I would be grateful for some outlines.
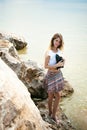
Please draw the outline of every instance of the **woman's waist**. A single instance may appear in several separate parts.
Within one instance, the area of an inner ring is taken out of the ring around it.
[[[49,68],[48,73],[55,74],[60,72],[60,69],[50,69]]]

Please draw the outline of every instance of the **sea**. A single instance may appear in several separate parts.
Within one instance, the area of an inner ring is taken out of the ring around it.
[[[0,0],[0,32],[6,34],[10,34],[23,39],[28,43],[27,47],[22,50],[18,52],[22,60],[32,60],[36,62],[43,67],[44,63],[44,56],[47,49],[50,43],[50,41],[52,37],[55,33],[61,33],[63,37],[64,41],[64,46],[63,55],[65,59],[65,65],[62,69],[63,74],[65,79],[70,83],[74,90],[74,93],[70,96],[63,100],[60,104],[64,112],[70,120],[75,128],[77,129],[75,130],[87,130],[87,0]]]

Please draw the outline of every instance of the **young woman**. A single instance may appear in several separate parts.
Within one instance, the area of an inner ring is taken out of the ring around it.
[[[49,115],[54,121],[58,122],[56,117],[56,113],[60,98],[60,93],[64,86],[64,79],[60,68],[58,70],[57,67],[60,67],[64,66],[64,61],[62,62],[63,61],[58,61],[60,62],[56,63],[56,54],[60,55],[61,54],[61,50],[63,49],[64,42],[63,44],[63,38],[61,34],[56,33],[56,35],[55,33],[53,37],[52,37],[49,49],[46,53],[45,58],[45,65],[44,65],[46,69],[48,69],[47,73],[45,77],[46,84],[47,84],[48,100]],[[54,101],[53,103],[53,99],[55,99]]]

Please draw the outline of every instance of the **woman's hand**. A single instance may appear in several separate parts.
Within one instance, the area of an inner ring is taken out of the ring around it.
[[[56,65],[56,67],[60,67],[64,66],[65,60],[63,61],[59,61]]]

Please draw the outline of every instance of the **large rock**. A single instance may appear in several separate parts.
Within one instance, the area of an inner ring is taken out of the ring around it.
[[[40,113],[39,111],[32,100],[31,101],[30,94],[24,84],[20,81],[15,73],[0,59],[0,92],[0,130],[51,130],[48,125],[48,124],[43,121],[40,115]]]
[[[13,57],[20,60],[17,52],[15,48],[12,43],[7,40],[1,39],[0,40],[0,55],[4,54],[3,53],[7,55],[11,55]]]
[[[72,93],[73,95],[74,90],[71,84],[65,79],[64,82],[64,88],[61,94],[62,97],[67,97],[71,95]]]
[[[17,50],[20,50],[24,48],[25,46],[26,48],[27,42],[23,41],[21,40],[23,39],[17,39],[16,37],[12,37],[10,38],[9,39],[9,40],[12,44],[13,42],[13,44]]]
[[[4,37],[2,33],[0,33],[0,39],[3,39]]]
[[[27,46],[27,42],[25,42],[25,41],[23,38],[19,38],[15,36],[11,35],[4,34],[0,33],[0,39],[7,40],[12,43],[13,43],[14,47],[18,50],[20,50]]]
[[[19,57],[17,53],[17,52],[14,47],[11,43],[6,41],[7,40],[2,41],[4,40],[1,40],[0,48],[0,52],[1,60],[2,58],[5,62],[7,64],[13,69],[18,76],[23,82],[27,87],[29,91],[30,92],[32,97],[41,98],[46,98],[47,96],[46,92],[45,91],[42,87],[43,83],[43,75],[44,77],[43,69],[41,69],[41,68],[37,66],[37,64],[32,61],[28,61],[27,63],[22,62]]]

